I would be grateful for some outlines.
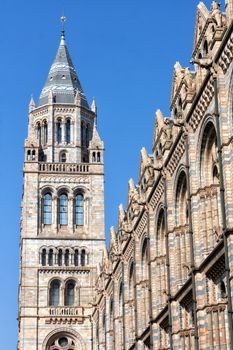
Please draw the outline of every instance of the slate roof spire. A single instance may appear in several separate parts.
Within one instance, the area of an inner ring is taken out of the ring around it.
[[[71,59],[65,40],[65,34],[64,25],[65,17],[63,16],[61,17],[62,23],[62,27],[60,44],[54,61],[50,69],[47,80],[41,93],[39,100],[39,107],[48,103],[48,96],[52,91],[53,99],[53,103],[64,104],[73,104],[75,100],[75,96],[78,95],[80,96],[81,104],[84,107],[89,109],[88,103],[77,74]]]

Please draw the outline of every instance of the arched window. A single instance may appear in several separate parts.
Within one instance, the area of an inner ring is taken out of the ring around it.
[[[41,145],[41,126],[39,122],[37,125],[37,138],[39,142],[39,145]]]
[[[27,152],[27,159],[28,161],[31,160],[31,151],[29,149]]]
[[[87,124],[86,128],[85,132],[86,130],[85,139],[86,143],[86,147],[88,147],[89,143],[89,124],[88,126]]]
[[[69,118],[66,122],[66,143],[69,144],[71,139],[70,137],[71,135],[71,124]]]
[[[204,42],[203,49],[204,56],[205,58],[208,54],[208,43],[206,39]]]
[[[85,251],[83,248],[81,252],[80,262],[81,266],[85,266],[85,262],[86,256]]]
[[[32,160],[35,160],[36,152],[35,150],[32,150]]]
[[[67,225],[68,223],[68,198],[66,194],[61,194],[59,198],[59,224],[62,225]]]
[[[50,296],[49,305],[52,306],[58,306],[60,301],[60,282],[59,280],[55,280],[51,282],[50,289]]]
[[[165,224],[164,215],[164,211],[165,210],[161,209],[158,216],[156,238],[156,255],[159,256],[164,256],[165,254]]]
[[[84,146],[85,142],[85,126],[83,122],[81,124],[81,146]]]
[[[188,223],[188,219],[187,200],[187,182],[186,175],[184,171],[182,171],[179,176],[177,184],[176,197],[176,215],[177,225],[184,225]]]
[[[95,162],[96,162],[96,152],[93,152],[92,155],[92,161]]]
[[[51,249],[50,248],[48,258],[48,262],[49,266],[53,266],[53,250]]]
[[[84,223],[84,199],[83,194],[77,194],[75,198],[75,224],[78,226],[82,226]]]
[[[42,266],[46,266],[46,249],[43,249],[42,252],[41,258],[41,262]]]
[[[47,121],[44,121],[43,126],[43,141],[44,145],[46,145],[48,141],[48,126]]]
[[[130,266],[129,275],[129,298],[132,299],[133,299],[133,290],[134,286],[133,279],[134,267],[134,263],[132,262]]]
[[[43,217],[43,224],[45,225],[49,225],[51,224],[52,216],[52,195],[50,193],[46,193],[43,197],[43,203],[42,207]]]
[[[58,256],[58,266],[62,266],[62,256],[63,254],[61,249],[59,249]]]
[[[65,255],[65,266],[69,266],[69,250],[66,250]]]
[[[97,152],[97,162],[100,163],[101,161],[101,159],[100,152]]]
[[[62,141],[62,129],[61,120],[58,120],[57,123],[56,127],[57,135],[57,142],[59,145]]]
[[[143,243],[142,250],[142,261],[141,259],[142,265],[142,275],[143,279],[147,279],[148,277],[148,245],[147,238],[145,238]]]
[[[79,261],[79,251],[77,250],[75,250],[74,259],[74,265],[77,266],[78,266],[79,262],[78,259]]]
[[[75,283],[73,281],[69,281],[66,285],[65,290],[65,306],[70,306],[74,305],[75,293]]]
[[[60,155],[60,162],[65,163],[66,161],[66,152],[61,152]]]

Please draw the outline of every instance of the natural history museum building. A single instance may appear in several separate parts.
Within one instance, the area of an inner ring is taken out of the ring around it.
[[[24,179],[21,226],[19,314],[18,350],[141,350],[145,349],[162,350],[233,350],[233,114],[233,0],[226,0],[222,7],[213,0],[210,10],[200,1],[197,11],[192,58],[193,69],[183,68],[178,61],[174,67],[170,107],[172,117],[166,118],[159,109],[156,113],[151,154],[142,148],[138,183],[129,180],[127,207],[119,206],[118,227],[111,229],[109,250],[105,244],[104,215],[104,146],[96,127],[97,109],[94,101],[89,105],[69,54],[63,29],[59,47],[37,104],[32,99],[29,106],[28,135],[25,142]]]

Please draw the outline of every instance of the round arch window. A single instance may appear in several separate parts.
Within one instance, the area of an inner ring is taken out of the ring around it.
[[[50,342],[49,341],[48,347],[45,349],[50,350],[75,350],[77,349],[77,345],[73,337],[66,335],[60,335],[54,340]]]

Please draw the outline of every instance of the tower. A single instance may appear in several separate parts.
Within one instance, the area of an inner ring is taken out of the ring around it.
[[[28,136],[25,142],[24,180],[21,223],[20,257],[21,261],[19,295],[19,331],[18,350],[37,350],[68,349],[87,350],[91,349],[93,334],[91,318],[93,305],[97,267],[101,261],[105,247],[104,224],[104,164],[103,157],[104,145],[98,134],[96,127],[96,110],[95,101],[90,108],[67,48],[64,30],[62,31],[60,44],[37,105],[32,98],[29,105]]]

